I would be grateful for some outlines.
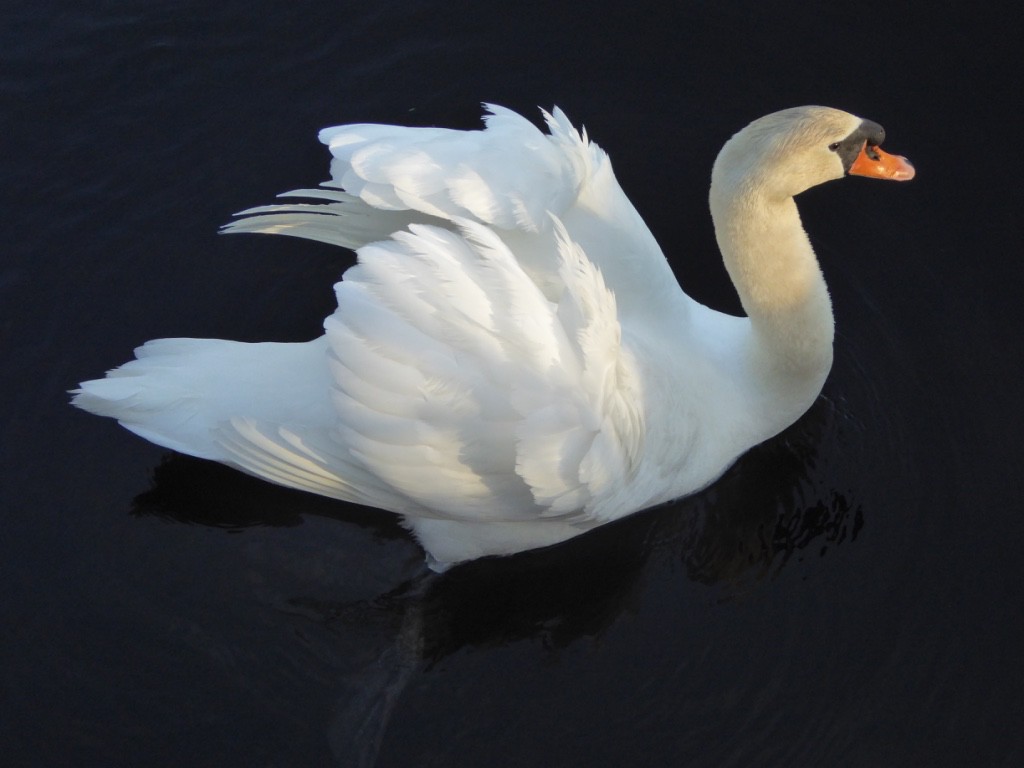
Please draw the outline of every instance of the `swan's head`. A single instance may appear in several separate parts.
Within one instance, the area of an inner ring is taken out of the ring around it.
[[[901,181],[914,177],[914,169],[905,158],[885,153],[880,148],[886,132],[879,124],[836,109],[817,106],[807,106],[784,110],[759,118],[731,138],[723,148],[716,161],[712,175],[713,185],[730,189],[732,194],[744,189],[776,197],[791,197],[811,187],[849,174]]]

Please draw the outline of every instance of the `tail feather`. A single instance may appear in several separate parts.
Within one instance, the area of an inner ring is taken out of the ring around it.
[[[223,340],[178,338],[153,340],[135,350],[136,359],[109,372],[106,378],[83,382],[73,393],[72,404],[92,413],[114,418],[127,429],[163,447],[198,457],[222,461],[229,459],[218,439],[218,427],[240,415],[270,423],[329,424],[331,409],[328,390],[326,347],[322,339],[302,344],[259,343],[253,344]],[[325,369],[323,378],[309,375],[319,365]]]

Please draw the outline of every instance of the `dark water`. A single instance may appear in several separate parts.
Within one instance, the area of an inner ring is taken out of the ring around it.
[[[655,14],[617,4],[137,2],[38,2],[0,11],[1,171],[5,246],[0,253],[1,664],[0,741],[5,765],[751,766],[943,766],[1024,764],[1024,616],[1021,583],[1021,289],[1019,32],[998,10],[961,2],[862,9],[846,4],[692,2]],[[829,103],[884,123],[890,147],[915,161],[919,178],[907,186],[852,180],[809,192],[800,203],[834,295],[838,326],[835,368],[818,405],[786,434],[752,452],[706,494],[634,517],[551,551],[471,565],[424,584],[419,550],[385,515],[282,490],[203,462],[174,456],[66,405],[66,389],[128,359],[132,347],[161,335],[296,340],[317,335],[347,254],[303,241],[215,235],[231,213],[326,178],[327,155],[314,139],[317,128],[354,120],[474,126],[483,99],[526,111],[558,103],[612,154],[618,174],[692,295],[726,310],[737,304],[715,255],[705,200],[710,165],[721,141],[756,115],[798,103]]]

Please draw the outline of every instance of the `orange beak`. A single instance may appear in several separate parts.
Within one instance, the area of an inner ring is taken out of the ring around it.
[[[877,146],[870,146],[866,141],[864,146],[850,168],[849,173],[854,175],[899,181],[907,181],[913,178],[915,174],[915,169],[907,159],[901,156],[891,155],[883,151]]]

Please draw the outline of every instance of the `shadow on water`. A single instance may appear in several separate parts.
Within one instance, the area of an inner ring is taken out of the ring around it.
[[[829,548],[855,540],[864,523],[862,509],[845,493],[829,486],[827,454],[856,423],[832,401],[822,397],[802,420],[775,439],[750,451],[712,487],[698,495],[605,526],[570,542],[505,558],[489,558],[457,566],[441,576],[423,569],[395,589],[368,600],[334,600],[297,595],[279,609],[337,633],[374,634],[376,650],[338,681],[341,690],[329,728],[331,745],[339,764],[373,766],[393,708],[412,675],[463,649],[497,647],[531,638],[550,650],[567,647],[579,638],[599,636],[640,600],[647,565],[663,557],[680,564],[689,580],[710,587],[714,600],[729,600],[749,594],[805,553],[824,554]],[[387,540],[409,537],[391,515],[272,486],[210,462],[173,455],[155,469],[153,488],[137,497],[132,514],[234,530],[255,526],[298,526],[308,514],[356,524]]]

